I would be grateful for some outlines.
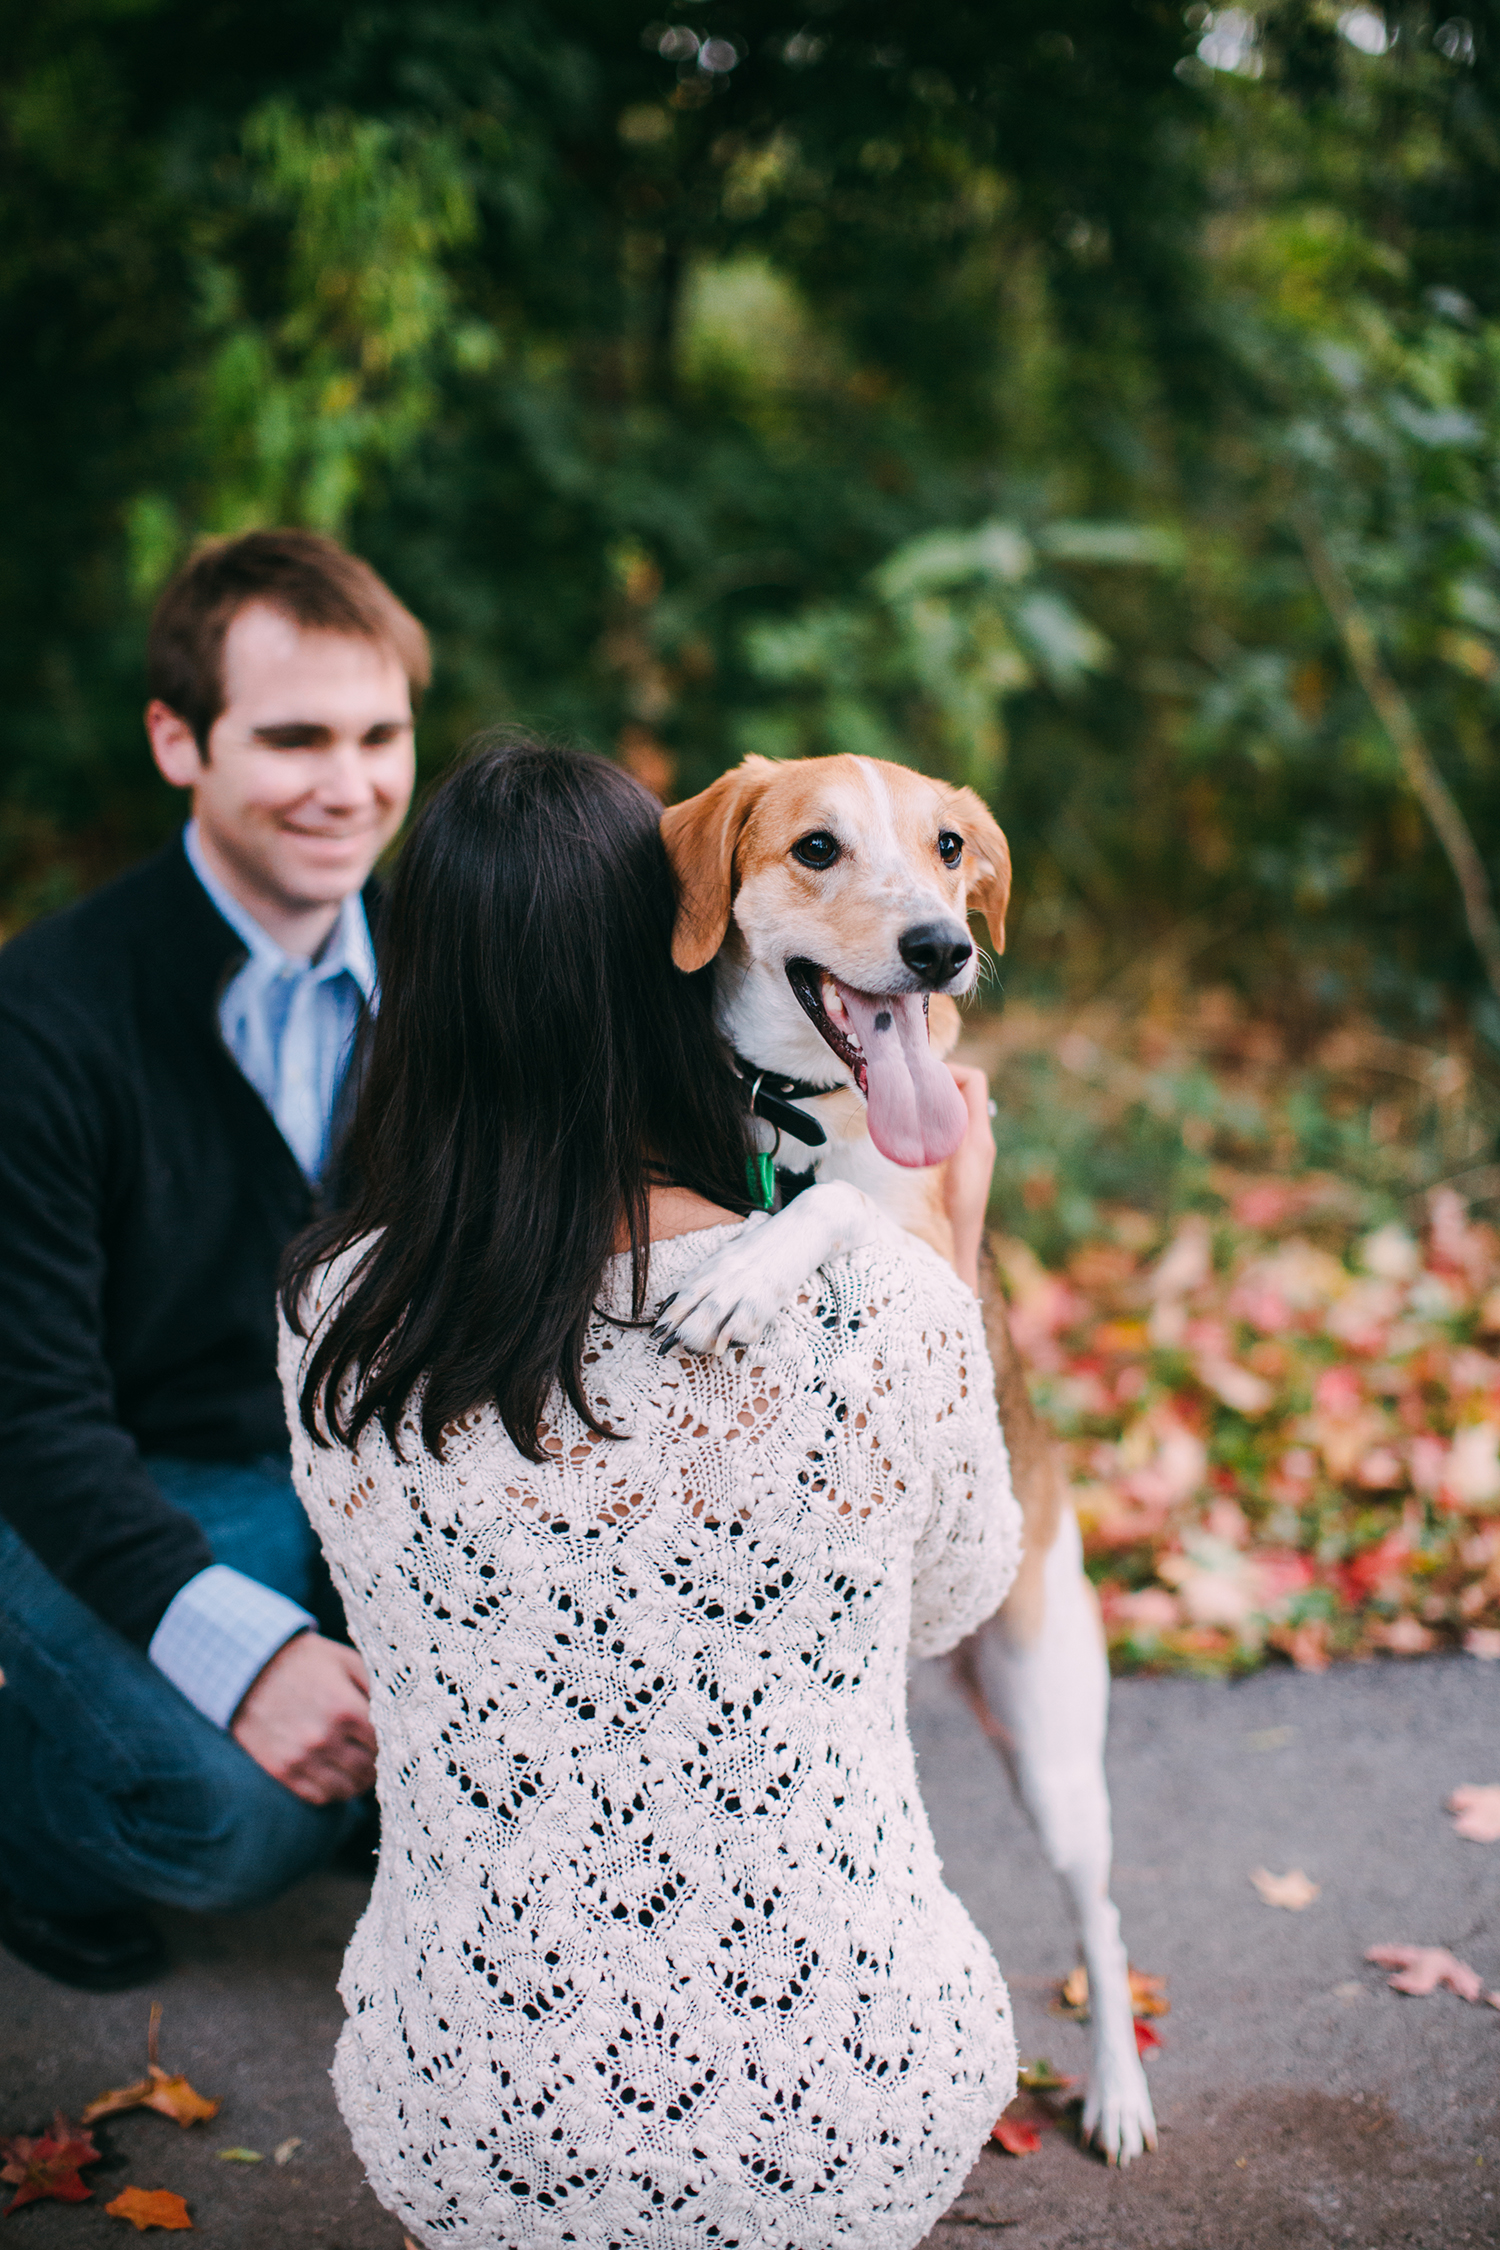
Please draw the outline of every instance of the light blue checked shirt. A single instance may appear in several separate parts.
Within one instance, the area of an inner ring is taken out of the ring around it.
[[[346,897],[328,939],[314,961],[286,954],[207,868],[194,821],[183,836],[185,854],[213,904],[246,945],[250,957],[224,989],[218,1010],[224,1044],[270,1111],[305,1176],[315,1185],[326,1163],[335,1102],[361,1012],[377,1003],[375,959],[364,909],[358,893]],[[282,1644],[317,1621],[298,1604],[225,1565],[212,1565],[182,1587],[167,1608],[149,1644],[149,1658],[209,1720],[226,1728],[253,1680]]]

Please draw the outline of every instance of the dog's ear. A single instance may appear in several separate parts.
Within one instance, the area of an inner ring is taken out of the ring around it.
[[[752,755],[695,797],[666,810],[659,824],[677,888],[678,904],[672,944],[673,960],[679,969],[689,972],[702,968],[717,953],[726,935],[733,903],[735,851],[745,820],[775,767],[772,761]]]
[[[971,866],[966,897],[966,910],[983,914],[996,954],[1005,951],[1005,919],[1011,887],[1011,861],[1006,837],[976,791],[966,788],[956,792],[956,808],[961,815],[964,838]]]

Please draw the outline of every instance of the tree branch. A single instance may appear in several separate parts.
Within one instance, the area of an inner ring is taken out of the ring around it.
[[[1384,665],[1375,633],[1338,562],[1329,550],[1318,518],[1305,503],[1293,507],[1292,516],[1311,576],[1336,627],[1351,666],[1395,748],[1407,780],[1427,814],[1450,863],[1460,889],[1468,930],[1493,992],[1500,1000],[1500,930],[1487,873],[1465,818],[1426,745],[1408,701]]]

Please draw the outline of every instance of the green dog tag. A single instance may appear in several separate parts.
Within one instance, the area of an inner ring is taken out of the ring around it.
[[[769,1212],[773,1207],[775,1191],[775,1173],[773,1160],[770,1154],[762,1152],[750,1155],[747,1159],[747,1177],[749,1197],[753,1207]]]

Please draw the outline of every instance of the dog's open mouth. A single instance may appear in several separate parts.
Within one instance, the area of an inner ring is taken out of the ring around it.
[[[797,959],[787,963],[786,974],[795,997],[831,1051],[852,1074],[867,1103],[870,1137],[883,1155],[907,1167],[941,1163],[955,1152],[967,1128],[967,1109],[949,1070],[930,1052],[926,994],[919,991],[870,995],[844,984],[812,961]]]

